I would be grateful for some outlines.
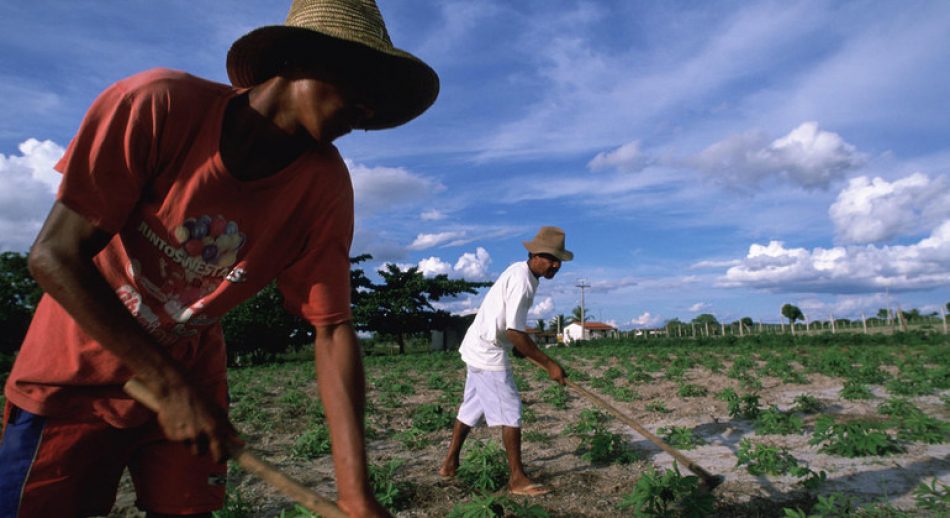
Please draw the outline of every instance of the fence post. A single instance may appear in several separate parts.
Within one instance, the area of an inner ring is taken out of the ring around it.
[[[947,315],[945,309],[941,306],[941,311],[943,323],[943,326],[944,334],[948,334],[948,330]]]
[[[867,335],[868,333],[867,325],[866,320],[865,314],[862,311],[862,322],[864,334]]]
[[[834,317],[832,312],[828,315],[830,316],[831,328],[832,334],[836,334],[836,329]]]

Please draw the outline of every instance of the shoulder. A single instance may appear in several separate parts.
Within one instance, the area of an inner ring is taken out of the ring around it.
[[[128,102],[153,102],[159,100],[169,102],[191,104],[187,101],[197,102],[222,95],[230,90],[230,86],[208,80],[180,71],[164,68],[153,68],[128,77],[113,84],[110,89],[121,95]]]

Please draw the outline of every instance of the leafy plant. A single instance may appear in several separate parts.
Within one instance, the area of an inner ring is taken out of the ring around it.
[[[737,466],[744,465],[751,475],[784,475],[792,468],[798,466],[797,460],[791,455],[787,449],[763,444],[756,444],[748,439],[741,439],[737,455]]]
[[[817,413],[823,408],[823,404],[814,396],[807,394],[799,394],[794,400],[794,405],[792,409],[794,411],[809,414]]]
[[[583,451],[581,458],[593,464],[628,464],[639,459],[639,457],[623,436],[601,429],[582,436],[581,443],[579,450]]]
[[[733,392],[730,394],[725,394],[729,416],[734,418],[751,419],[756,419],[760,413],[759,404],[759,396],[756,394],[747,394],[743,396],[738,396]]]
[[[695,476],[682,476],[675,462],[672,468],[659,475],[653,466],[639,478],[632,492],[625,496],[618,506],[622,509],[632,509],[635,516],[671,517],[677,516],[692,517],[704,517],[712,515],[714,511],[714,497],[700,488],[699,478]]]
[[[541,392],[541,399],[558,409],[563,409],[567,408],[568,396],[568,391],[561,385],[558,384],[554,385],[550,385]]]
[[[493,441],[476,441],[471,442],[457,471],[457,478],[472,489],[485,492],[489,492],[497,490],[504,486],[509,475],[506,455],[503,449]]]
[[[839,394],[842,398],[849,400],[858,400],[873,399],[874,397],[870,390],[864,384],[852,380],[848,380],[844,384],[843,388]]]
[[[648,411],[660,413],[669,413],[670,411],[665,405],[662,401],[656,400],[648,403],[644,408]]]
[[[425,432],[434,432],[451,426],[455,419],[454,414],[447,412],[440,404],[424,403],[419,405],[413,410],[412,417],[412,422],[414,427]]]
[[[423,448],[428,445],[430,441],[426,437],[427,433],[413,426],[395,434],[395,438],[405,447],[410,450],[418,450]]]
[[[515,518],[547,518],[551,516],[541,506],[527,502],[520,503],[508,497],[489,494],[485,494],[474,497],[471,501],[456,504],[445,518],[499,518],[507,516]]]
[[[928,444],[938,444],[947,442],[950,431],[950,424],[926,415],[922,413],[914,413],[902,418],[897,419],[898,431],[897,438],[902,440],[927,443]]]
[[[660,427],[657,431],[662,437],[665,443],[678,448],[687,450],[706,443],[703,439],[695,434],[690,428],[684,427],[671,426],[669,427]]]
[[[771,434],[788,435],[801,433],[803,428],[803,422],[801,418],[791,413],[782,412],[778,407],[773,405],[768,409],[760,413],[757,417],[755,423],[755,430],[759,435]]]
[[[409,484],[404,482],[397,482],[394,477],[396,470],[401,467],[404,461],[399,459],[393,459],[383,465],[373,464],[368,464],[369,483],[378,502],[389,510],[399,510],[405,508],[409,501]]]
[[[330,453],[330,436],[329,431],[326,425],[321,423],[314,424],[297,439],[291,450],[291,455],[296,458],[313,459]]]
[[[928,486],[925,482],[921,482],[913,491],[916,504],[918,508],[927,510],[932,512],[936,515],[950,511],[950,488],[947,484],[939,483],[937,478],[934,478]]]
[[[603,429],[605,423],[610,420],[610,416],[598,410],[590,409],[584,409],[581,412],[576,423],[568,426],[565,430],[567,433],[578,434],[592,433]]]
[[[845,423],[836,423],[830,416],[822,416],[817,420],[815,432],[809,444],[821,445],[820,451],[851,458],[862,456],[880,456],[903,452],[904,448],[892,437],[882,430],[880,424],[861,421],[853,421]]]
[[[685,383],[680,385],[678,391],[678,395],[685,398],[692,397],[703,397],[707,395],[708,391],[706,388],[695,384]]]

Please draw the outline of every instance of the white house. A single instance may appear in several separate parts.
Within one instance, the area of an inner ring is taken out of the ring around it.
[[[564,340],[566,344],[578,340],[590,340],[602,338],[614,338],[619,336],[619,331],[614,327],[608,324],[600,322],[585,322],[582,330],[581,323],[575,322],[564,328]]]

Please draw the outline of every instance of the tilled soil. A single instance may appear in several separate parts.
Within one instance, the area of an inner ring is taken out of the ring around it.
[[[852,496],[857,504],[884,502],[915,515],[928,516],[916,510],[912,490],[920,483],[936,479],[950,485],[950,444],[905,443],[907,452],[885,457],[846,458],[820,453],[817,446],[809,444],[816,415],[805,416],[804,434],[756,436],[751,422],[729,417],[726,404],[713,396],[728,386],[744,394],[736,380],[698,367],[686,372],[685,381],[708,388],[708,396],[683,398],[676,395],[679,383],[663,379],[662,373],[653,373],[654,381],[630,386],[640,397],[631,403],[605,399],[654,433],[662,426],[688,426],[707,443],[682,453],[711,473],[724,475],[726,481],[715,490],[717,516],[783,516],[782,507],[809,507],[817,495],[839,492]],[[617,505],[631,492],[640,474],[652,465],[662,469],[673,467],[672,456],[613,419],[610,430],[625,435],[642,459],[631,464],[591,465],[578,454],[579,440],[563,430],[577,419],[581,411],[594,405],[573,392],[566,408],[560,410],[543,401],[540,393],[553,382],[540,379],[530,365],[518,364],[516,370],[525,406],[535,416],[524,425],[524,433],[541,432],[546,440],[524,440],[523,459],[531,477],[554,488],[554,493],[529,500],[555,517],[612,517],[630,515]],[[409,451],[393,434],[408,427],[412,407],[424,402],[448,401],[444,392],[425,388],[424,373],[415,373],[415,394],[401,398],[395,406],[383,406],[379,390],[372,381],[386,374],[384,365],[368,366],[369,393],[368,427],[374,431],[368,444],[370,462],[380,464],[396,458],[404,462],[396,474],[408,494],[408,503],[395,513],[400,517],[440,517],[473,495],[459,481],[443,479],[436,474],[449,440],[450,430],[428,434],[429,445]],[[808,384],[788,384],[774,378],[761,378],[763,388],[758,391],[761,406],[776,405],[783,410],[790,409],[796,396],[809,393],[825,404],[822,413],[840,416],[876,417],[878,405],[890,396],[882,386],[871,386],[876,399],[851,402],[838,397],[844,380],[808,373]],[[335,498],[332,462],[328,455],[310,461],[293,458],[289,453],[300,430],[277,426],[245,435],[254,451],[322,495]],[[793,476],[754,476],[736,462],[737,447],[742,438],[784,447],[801,463],[816,471],[825,470],[829,479],[814,493],[807,493]],[[232,492],[237,491],[251,509],[250,516],[273,517],[290,514],[294,504],[258,480],[232,468],[231,475]],[[927,414],[945,421],[950,420],[945,391],[910,399]],[[141,516],[134,508],[130,484],[125,483],[112,516]],[[481,427],[474,429],[469,439],[501,443],[500,430]],[[461,368],[444,374],[460,391],[463,373]],[[662,402],[670,413],[646,411],[650,402]],[[574,366],[594,375],[596,370],[576,360]],[[306,392],[316,394],[312,381]]]

